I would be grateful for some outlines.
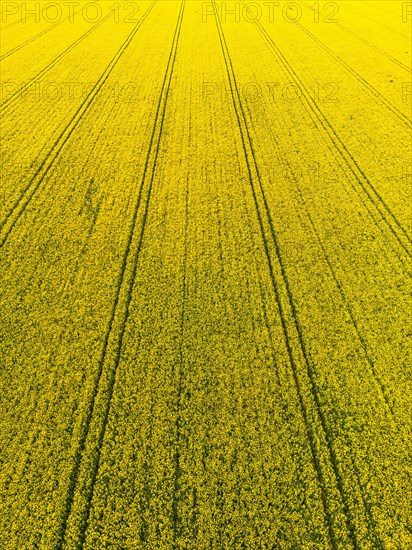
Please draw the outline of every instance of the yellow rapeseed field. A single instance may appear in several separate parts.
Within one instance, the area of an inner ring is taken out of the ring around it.
[[[396,0],[276,1],[165,0],[27,1],[1,0],[0,345],[0,550],[376,550],[412,550],[412,381],[410,332],[411,320],[412,88],[412,2]]]

